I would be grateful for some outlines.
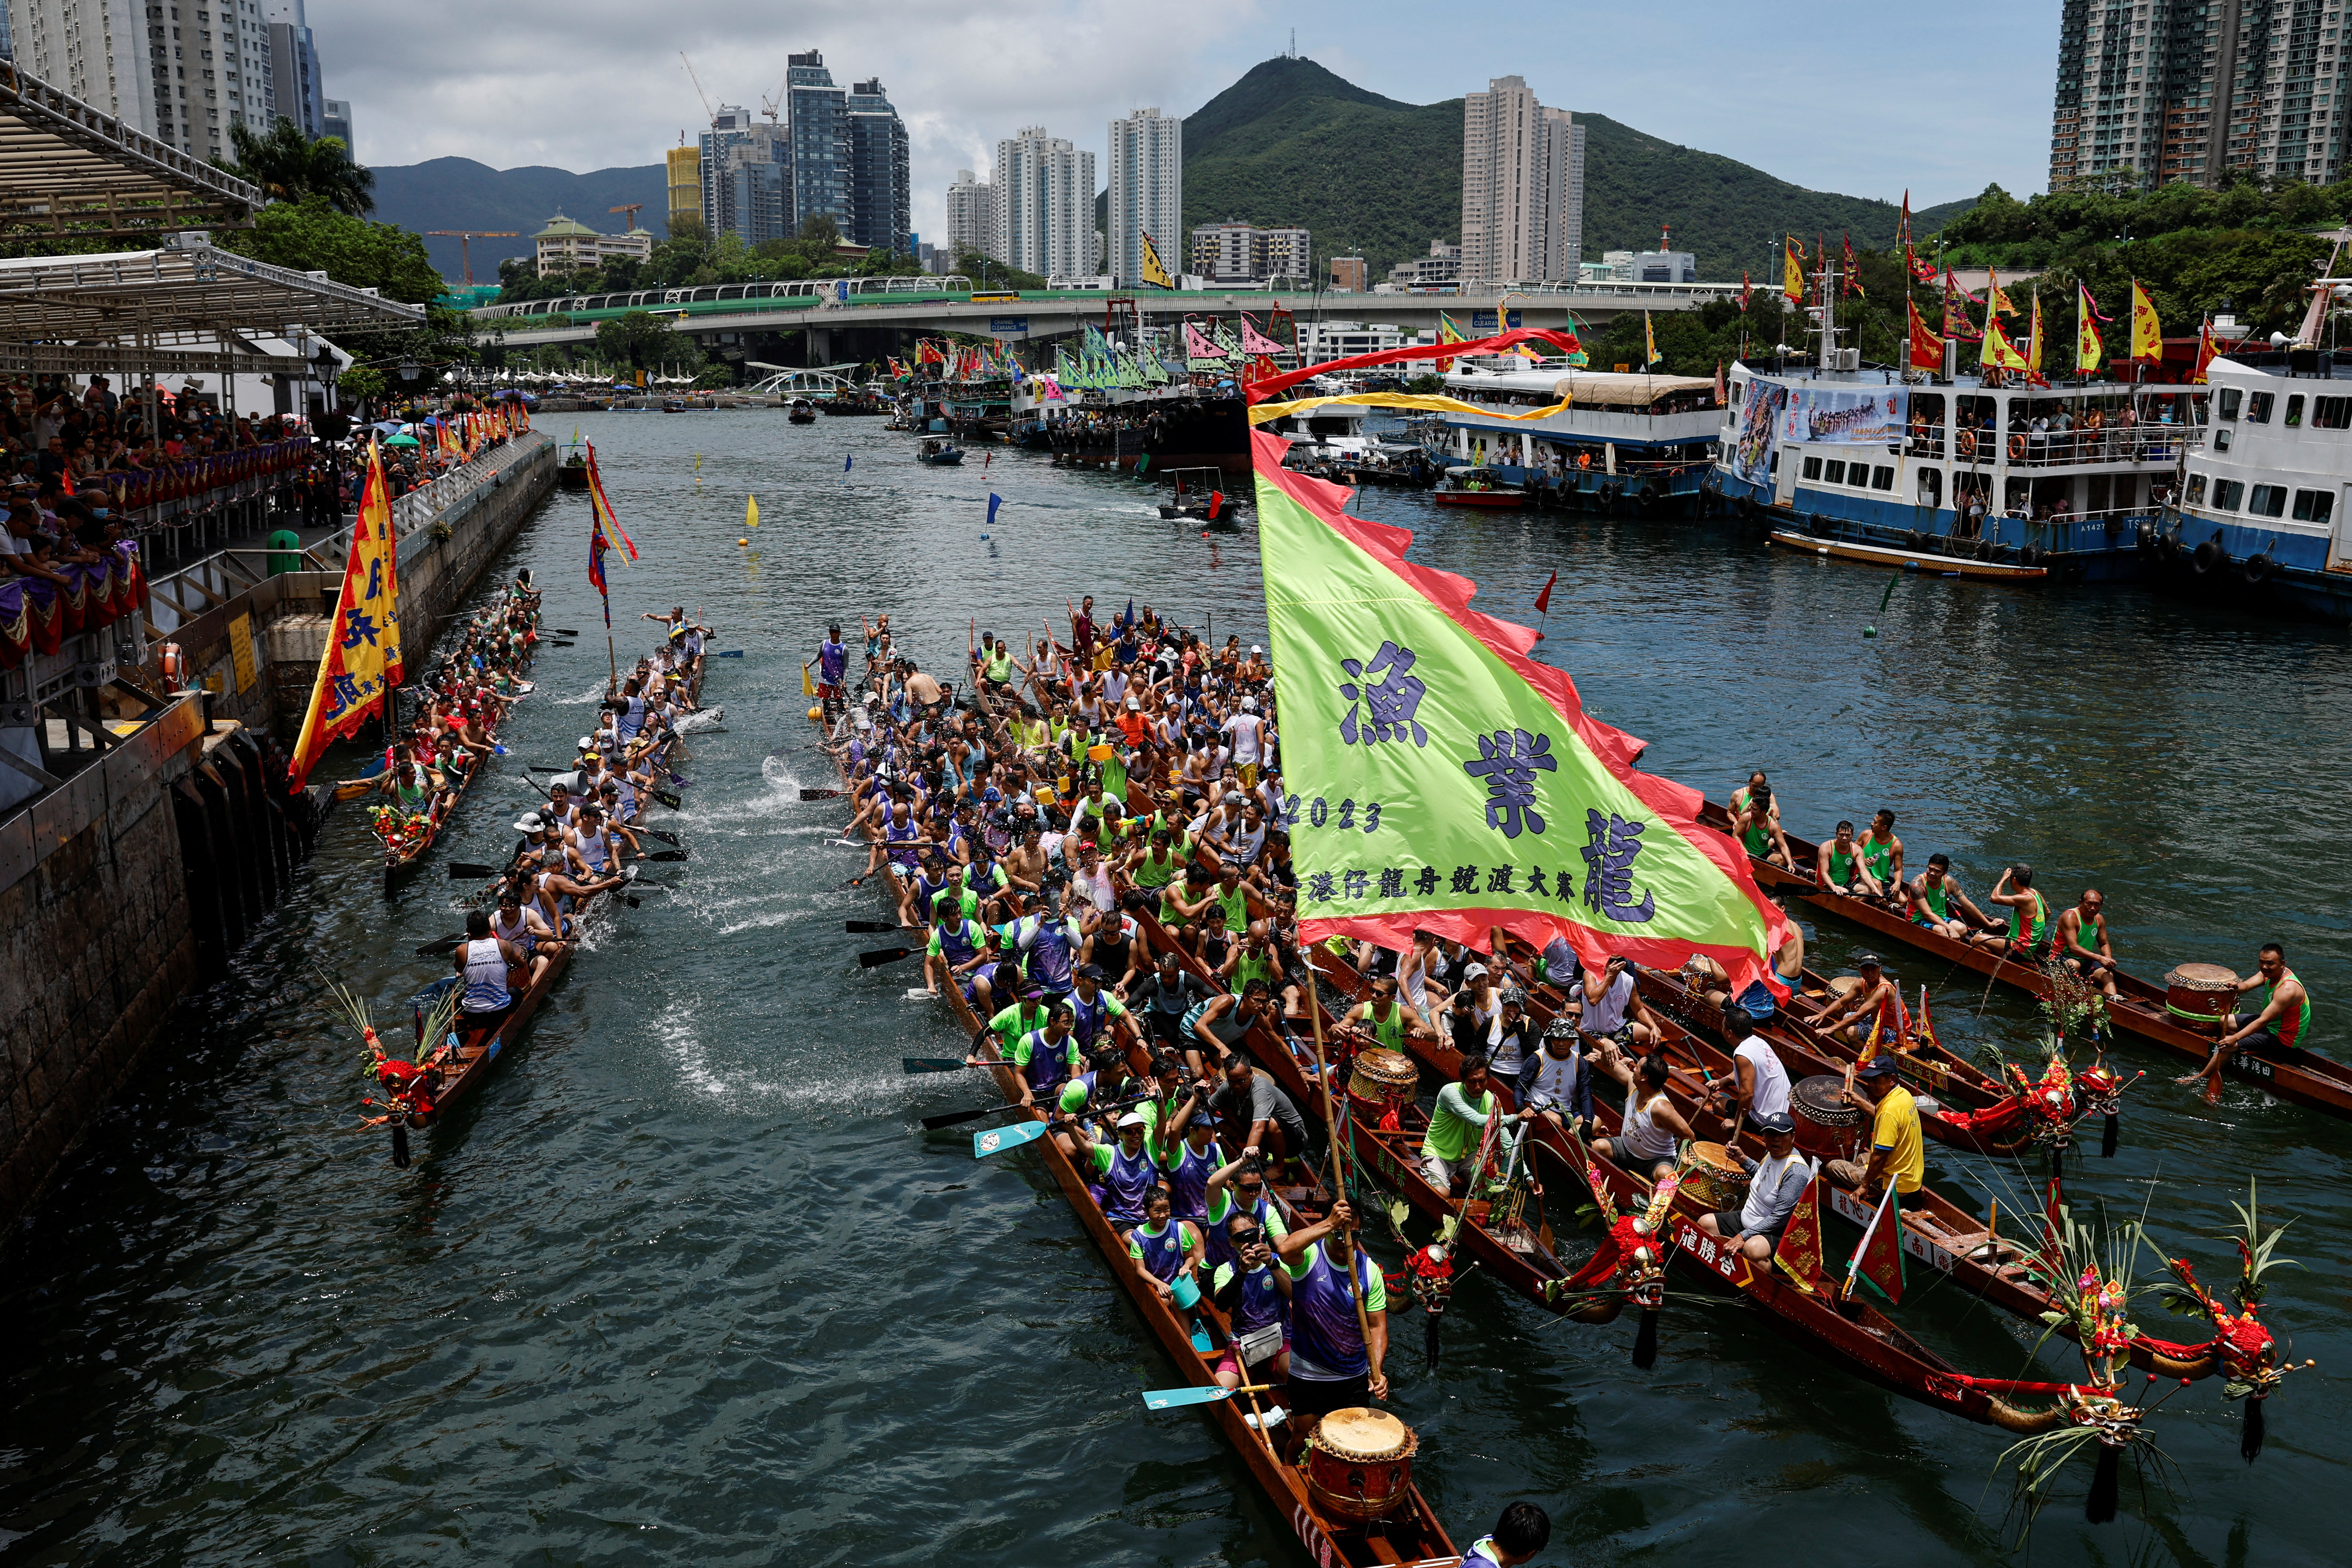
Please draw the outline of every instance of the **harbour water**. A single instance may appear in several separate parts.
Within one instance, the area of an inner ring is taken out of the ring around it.
[[[642,559],[611,568],[620,657],[646,646],[646,612],[681,603],[720,628],[704,700],[726,707],[725,729],[693,738],[681,865],[647,868],[673,889],[604,922],[520,1050],[396,1172],[381,1134],[354,1131],[362,1052],[321,1006],[329,973],[406,1030],[407,997],[439,971],[410,949],[457,928],[457,891],[428,876],[385,903],[359,814],[339,813],[300,888],[90,1138],[6,1257],[0,1554],[22,1563],[509,1563],[1110,1564],[1304,1562],[1206,1423],[1135,1399],[1172,1370],[1130,1316],[1061,1197],[1017,1156],[976,1164],[964,1131],[922,1134],[919,1116],[982,1102],[979,1084],[900,1074],[898,1058],[961,1046],[908,965],[860,972],[840,921],[883,914],[826,802],[796,674],[831,617],[888,610],[900,642],[945,672],[974,632],[1042,630],[1079,593],[1263,640],[1255,542],[1161,523],[1145,486],[1000,449],[936,470],[872,419],[790,426],[772,412],[580,416]],[[1544,655],[1574,673],[1591,709],[1651,743],[1646,765],[1721,795],[1760,764],[1804,835],[1891,805],[1913,861],[1942,848],[1979,894],[2009,860],[2032,861],[2055,901],[2099,885],[2125,964],[2151,976],[2190,958],[2250,968],[2257,943],[2278,939],[2317,999],[2316,1044],[2341,1054],[2352,960],[2345,910],[2347,636],[2113,588],[2042,593],[1905,578],[1796,559],[1708,530],[1562,516],[1441,513],[1415,493],[1370,491],[1361,509],[1419,531],[1418,555],[1478,580],[1484,608],[1519,619],[1557,567]],[[1675,1289],[1653,1372],[1629,1365],[1633,1325],[1563,1325],[1475,1278],[1457,1293],[1438,1373],[1420,1370],[1416,1320],[1398,1323],[1395,1408],[1422,1436],[1418,1479],[1465,1544],[1514,1497],[1540,1500],[1557,1521],[1549,1562],[1791,1555],[1933,1565],[2003,1561],[2002,1436],[1862,1385],[1735,1306]],[[2352,1458],[2352,1403],[2343,1394],[2352,1129],[2230,1083],[2218,1108],[2171,1084],[2173,1059],[2126,1040],[2114,1054],[2134,1071],[2118,1157],[2075,1162],[2075,1194],[2136,1216],[2218,1289],[2235,1267],[2221,1232],[2257,1176],[2266,1215],[2294,1216],[2265,1311],[2307,1371],[2272,1402],[2270,1449],[2249,1468],[2214,1383],[2173,1391],[2155,1427],[2170,1466],[2102,1530],[2062,1502],[2034,1536],[2045,1561],[2290,1566],[2342,1561],[2327,1495]],[[514,545],[578,646],[546,652],[498,764],[436,859],[499,859],[524,796],[517,764],[566,760],[606,675],[581,497],[556,496]],[[1975,1371],[2021,1373],[2039,1333],[1916,1272],[1899,1321]],[[2032,1007],[1896,951],[1906,992],[1927,983],[1947,1042],[2031,1044]],[[1948,1191],[2029,1207],[2033,1176],[1931,1147],[1930,1173]],[[1815,926],[1816,957],[1833,968],[1858,933]],[[2147,1300],[2150,1332],[2199,1337]],[[740,548],[747,492],[763,523]]]

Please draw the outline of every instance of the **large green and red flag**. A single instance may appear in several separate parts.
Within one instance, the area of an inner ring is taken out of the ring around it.
[[[1496,926],[1539,947],[1560,935],[1593,967],[1613,953],[1669,969],[1701,952],[1725,966],[1737,991],[1759,979],[1783,996],[1766,959],[1786,939],[1786,916],[1763,900],[1730,839],[1696,826],[1699,793],[1633,766],[1642,743],[1586,714],[1570,677],[1528,658],[1536,632],[1471,610],[1472,582],[1404,560],[1411,532],[1342,512],[1347,489],[1282,468],[1283,437],[1252,433],[1270,642],[1281,706],[1285,786],[1297,800],[1291,837],[1304,940],[1346,935],[1402,949],[1419,928],[1486,950]]]

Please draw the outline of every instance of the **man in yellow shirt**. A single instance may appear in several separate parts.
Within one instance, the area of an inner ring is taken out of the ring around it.
[[[1822,1172],[1835,1184],[1875,1197],[1891,1174],[1900,1194],[1916,1192],[1923,1181],[1925,1165],[1922,1136],[1916,1102],[1909,1090],[1898,1081],[1895,1058],[1881,1055],[1855,1070],[1853,1088],[1848,1091],[1851,1102],[1873,1114],[1873,1145],[1865,1163],[1840,1160],[1825,1163]]]

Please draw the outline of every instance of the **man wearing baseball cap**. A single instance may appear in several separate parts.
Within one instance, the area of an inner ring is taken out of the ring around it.
[[[1756,1118],[1767,1152],[1752,1171],[1747,1197],[1741,1206],[1703,1215],[1699,1226],[1707,1235],[1726,1238],[1754,1262],[1768,1260],[1813,1173],[1810,1162],[1796,1152],[1793,1123],[1788,1113],[1775,1111]]]
[[[1891,1175],[1899,1194],[1916,1193],[1924,1176],[1924,1152],[1918,1114],[1914,1098],[1897,1079],[1897,1059],[1890,1055],[1880,1055],[1856,1068],[1847,1096],[1850,1102],[1873,1114],[1873,1144],[1866,1162],[1830,1161],[1823,1165],[1822,1173],[1837,1184],[1875,1199]]]

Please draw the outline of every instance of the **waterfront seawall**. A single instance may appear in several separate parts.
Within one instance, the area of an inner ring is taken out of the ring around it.
[[[51,1173],[170,1027],[173,1008],[226,973],[228,960],[289,890],[319,825],[310,797],[283,798],[272,785],[256,731],[290,736],[300,722],[328,632],[341,572],[287,572],[239,585],[232,570],[205,578],[210,592],[175,595],[203,612],[183,618],[165,609],[154,649],[167,637],[182,646],[192,691],[163,703],[119,701],[118,742],[47,791],[0,817],[0,1226],[12,1228],[34,1210]],[[432,493],[402,498],[403,629],[414,672],[458,606],[555,483],[555,443],[530,435],[489,453]],[[339,563],[343,542],[329,542]]]

